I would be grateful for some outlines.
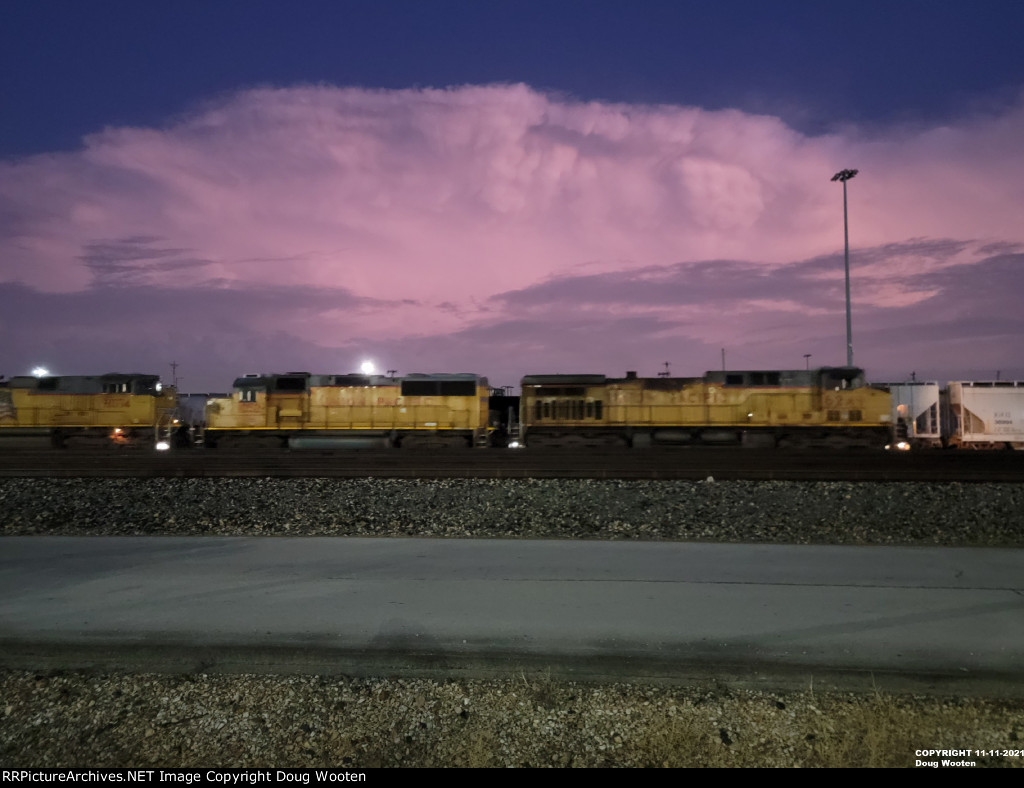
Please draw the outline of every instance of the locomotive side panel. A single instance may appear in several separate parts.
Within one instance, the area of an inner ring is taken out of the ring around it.
[[[526,446],[580,446],[623,445],[626,438],[620,426],[612,420],[609,388],[604,375],[533,375],[523,378],[520,402],[520,435]]]
[[[400,395],[396,403],[399,440],[401,447],[487,447],[490,433],[488,400],[490,391],[486,378],[470,373],[453,374],[412,375],[402,378]]]
[[[650,379],[628,377],[610,381],[608,387],[609,411],[609,422],[618,425],[645,427],[693,424],[702,421],[706,397],[703,384],[699,379],[660,378]]]
[[[360,377],[354,376],[320,376],[329,379],[313,381],[310,391],[310,406],[309,429],[337,430],[362,430],[389,431],[396,427],[397,404],[399,389],[397,381],[377,376]]]

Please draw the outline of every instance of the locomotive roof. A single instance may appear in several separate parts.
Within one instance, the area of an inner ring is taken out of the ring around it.
[[[326,387],[333,386],[356,387],[375,387],[398,386],[401,380],[380,375],[363,375],[359,374],[337,375],[315,375],[308,373],[289,373],[283,374],[248,375],[234,380],[233,389],[278,389],[280,381],[296,382],[301,380],[301,386],[286,386],[288,390],[304,390],[309,387]]]
[[[863,374],[863,369],[856,367],[852,367],[840,366],[836,367],[828,366],[821,366],[808,369],[804,368],[788,369],[771,368],[745,369],[710,370],[705,373],[706,377],[730,373],[735,374],[766,373],[771,372],[786,375],[792,375],[798,373],[813,373],[830,372],[838,374],[848,374],[852,375]]]
[[[303,379],[309,387],[328,387],[332,386],[351,387],[376,387],[399,386],[404,380],[425,381],[479,381],[481,385],[487,386],[487,379],[473,373],[435,373],[431,374],[415,373],[401,377],[391,377],[380,375],[366,375],[357,373],[343,374],[312,374],[305,371],[277,374],[248,375],[235,379],[233,385],[234,389],[255,388],[275,388],[276,382],[282,379]]]
[[[702,382],[703,379],[699,377],[627,377],[618,378],[608,378],[606,382],[613,383],[641,382],[646,389],[654,389],[663,388],[671,390],[676,389],[683,385]]]
[[[147,386],[155,386],[160,380],[158,375],[134,373],[109,373],[95,376],[17,376],[10,378],[9,388],[37,390],[62,393],[87,394],[102,393],[104,384],[117,383],[129,383],[140,382]]]
[[[699,382],[718,383],[724,385],[783,386],[806,386],[817,385],[825,375],[832,379],[841,379],[863,383],[863,370],[856,367],[819,367],[811,369],[714,370],[708,371],[701,377],[639,377],[634,373],[629,373],[624,377],[609,377],[591,374],[558,374],[528,375],[522,378],[522,386],[599,386],[607,384],[635,383],[647,389],[672,389]]]
[[[705,382],[726,385],[802,387],[822,385],[831,387],[841,381],[843,386],[858,387],[865,385],[864,372],[860,367],[821,367],[810,369],[719,370],[708,371],[704,378]]]
[[[595,374],[543,374],[541,375],[530,375],[523,377],[521,382],[522,386],[535,385],[603,385],[607,379],[605,375]]]
[[[706,372],[703,381],[726,385],[735,385],[734,381],[738,378],[743,381],[742,385],[750,385],[753,379],[761,380],[761,385],[768,385],[767,381],[772,381],[771,385],[780,386],[808,386],[815,385],[820,378],[819,370],[796,369],[790,370],[737,370],[713,370]]]

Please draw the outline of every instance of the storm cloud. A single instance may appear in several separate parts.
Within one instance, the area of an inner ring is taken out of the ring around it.
[[[4,374],[44,361],[62,372],[84,373],[143,365],[161,372],[172,358],[190,367],[196,388],[221,389],[238,373],[275,370],[350,371],[365,354],[398,371],[477,371],[513,384],[521,374],[552,371],[618,372],[625,366],[653,375],[668,360],[676,374],[697,374],[717,364],[723,346],[736,367],[783,366],[842,363],[844,358],[842,188],[828,178],[842,167],[861,170],[848,186],[857,362],[888,377],[924,367],[949,378],[983,374],[989,367],[1024,376],[1020,311],[1024,190],[1024,104],[950,120],[942,126],[856,129],[820,136],[801,134],[774,117],[697,107],[583,102],[516,84],[388,91],[322,86],[251,89],[219,97],[157,128],[111,127],[87,137],[77,151],[19,158],[0,163],[0,334]]]

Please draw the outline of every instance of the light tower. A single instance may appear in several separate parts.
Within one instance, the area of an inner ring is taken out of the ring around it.
[[[830,181],[841,181],[843,185],[844,240],[845,246],[844,266],[845,272],[846,321],[847,366],[852,368],[853,364],[852,329],[850,285],[849,252],[847,200],[847,181],[857,175],[858,169],[844,169],[834,175]]]

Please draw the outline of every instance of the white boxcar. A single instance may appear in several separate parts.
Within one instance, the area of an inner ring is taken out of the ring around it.
[[[936,382],[905,381],[901,382],[873,384],[873,387],[882,388],[889,391],[892,399],[891,414],[895,441],[905,441],[916,447],[942,447],[942,434],[940,396],[940,385]]]
[[[964,448],[1007,448],[1024,449],[1024,381],[960,382],[948,383],[947,396],[948,425],[947,438],[949,445]]]

